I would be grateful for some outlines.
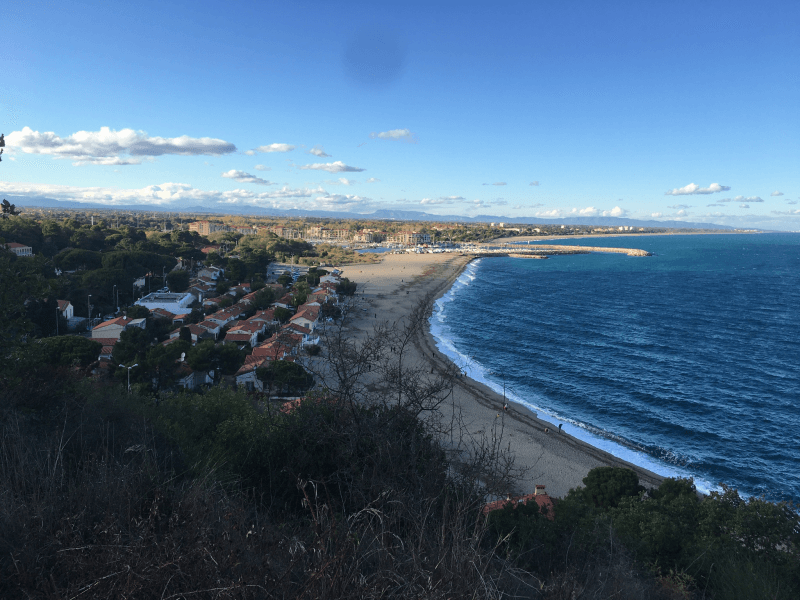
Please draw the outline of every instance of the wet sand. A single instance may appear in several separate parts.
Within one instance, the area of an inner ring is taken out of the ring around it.
[[[505,447],[509,443],[517,464],[528,468],[528,475],[519,482],[518,493],[533,493],[535,484],[543,484],[551,496],[562,497],[572,488],[579,486],[590,469],[600,466],[622,466],[634,469],[639,474],[640,482],[647,486],[658,485],[663,478],[658,475],[615,457],[565,433],[559,433],[557,426],[536,416],[525,408],[510,401],[507,413],[503,409],[503,397],[484,385],[467,377],[457,379],[452,399],[470,434],[489,433],[496,424],[502,430]],[[359,284],[358,297],[366,311],[359,310],[349,326],[355,335],[369,331],[377,320],[395,321],[409,314],[415,305],[432,292],[434,300],[446,293],[472,258],[455,254],[387,254],[380,263],[369,265],[347,265],[342,268],[343,276]],[[433,368],[445,369],[453,363],[436,348],[430,329],[427,325],[415,340],[411,360],[429,362]]]

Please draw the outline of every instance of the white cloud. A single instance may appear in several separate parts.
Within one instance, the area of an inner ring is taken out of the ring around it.
[[[322,146],[315,146],[309,150],[308,153],[322,158],[332,156],[328,154],[323,150]]]
[[[236,180],[237,182],[246,183],[253,183],[261,185],[276,185],[273,183],[245,172],[233,169],[226,172],[222,173],[222,177]]]
[[[346,185],[348,186],[353,185],[358,183],[357,181],[348,179],[343,177],[329,183],[336,185]]]
[[[798,210],[779,211],[775,211],[775,210],[771,211],[772,214],[781,215],[800,215],[800,209],[796,209]]]
[[[665,192],[665,195],[684,195],[707,194],[730,190],[730,186],[724,186],[717,183],[711,183],[708,188],[703,188],[696,184],[691,183],[681,188],[676,188],[670,191]]]
[[[608,211],[603,211],[603,216],[622,217],[626,216],[628,213],[628,211],[616,205],[612,210]]]
[[[212,138],[192,138],[186,135],[173,138],[151,137],[144,132],[130,129],[112,130],[108,127],[101,127],[99,131],[80,131],[64,138],[60,137],[53,132],[39,132],[26,127],[19,131],[13,132],[6,137],[6,144],[11,149],[17,149],[26,153],[50,155],[60,159],[73,159],[76,165],[88,164],[105,165],[124,165],[141,164],[142,158],[123,158],[123,156],[136,157],[152,157],[166,155],[217,155],[228,154],[236,151],[236,146],[223,140]]]
[[[740,195],[733,198],[733,201],[740,202],[764,203],[764,200],[757,196],[747,197]]]
[[[400,140],[398,141],[416,142],[416,135],[407,129],[395,129],[389,131],[377,133],[374,132],[370,134],[370,138],[375,139]]]
[[[792,205],[797,205],[798,203],[799,202],[795,200],[794,200],[787,201],[787,204]]]
[[[654,212],[656,213],[651,213],[650,217],[651,216],[653,218],[658,218],[663,217],[663,213],[659,212]]]
[[[539,181],[533,181],[529,183],[529,186],[539,186]]]
[[[687,209],[693,207],[690,205],[681,204],[677,204],[675,205],[671,205],[666,208],[675,209]]]
[[[562,211],[559,209],[554,209],[547,211],[539,211],[534,214],[538,217],[549,218],[560,218],[562,215]]]
[[[751,207],[747,204],[741,204],[740,203],[739,208],[745,209],[749,209]]]
[[[451,204],[463,202],[467,202],[465,198],[461,196],[448,196],[444,197],[440,197],[435,199],[431,198],[423,198],[420,202],[420,204],[426,205]]]
[[[257,153],[271,153],[278,152],[282,153],[289,152],[295,149],[297,147],[289,144],[281,143],[272,143],[274,144],[264,145],[260,146],[252,150],[247,151],[246,154],[253,155]]]
[[[777,190],[771,193],[770,196],[775,197],[783,196],[784,194],[781,192]]]
[[[679,210],[676,215],[679,217],[684,217],[689,215],[690,213],[685,210]]]
[[[380,179],[379,179],[371,177],[366,180],[366,183],[369,183],[380,182]]]
[[[341,161],[336,161],[331,163],[316,163],[298,167],[303,170],[323,170],[331,173],[346,172],[361,172],[366,169],[348,166]]]
[[[315,204],[320,208],[331,210],[345,210],[350,211],[356,209],[365,209],[373,204],[372,199],[355,195],[336,195],[326,194],[327,195],[316,197]]]
[[[261,193],[240,189],[222,192],[215,190],[202,190],[193,188],[190,184],[169,182],[136,189],[125,189],[105,187],[83,187],[47,184],[15,183],[3,183],[4,192],[10,195],[32,198],[47,198],[64,201],[89,202],[112,206],[121,204],[168,205],[175,203],[186,203],[206,205],[225,204],[240,204],[281,208],[290,208],[296,205],[296,199],[309,198],[315,194],[327,194],[323,188],[309,189],[305,188],[297,189],[285,188]]]
[[[259,164],[254,166],[254,168],[259,171],[267,171],[271,170],[271,168],[261,164]]]
[[[482,185],[486,186],[490,185],[499,186],[504,186],[508,184],[505,182],[496,182],[491,184],[487,183],[483,183]]]
[[[600,211],[594,207],[586,207],[588,208],[581,209],[573,208],[571,212],[572,214],[576,214],[582,216],[593,216],[597,215]]]

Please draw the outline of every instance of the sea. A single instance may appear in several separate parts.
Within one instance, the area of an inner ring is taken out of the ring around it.
[[[653,253],[649,258],[600,253],[551,257],[545,260],[502,257],[480,258],[470,263],[447,293],[436,302],[429,326],[439,349],[472,377],[572,434],[623,459],[668,477],[692,477],[700,492],[722,489],[721,484],[738,489],[742,496],[762,496],[773,501],[800,501],[800,233],[626,236],[552,241],[558,244],[640,248]]]

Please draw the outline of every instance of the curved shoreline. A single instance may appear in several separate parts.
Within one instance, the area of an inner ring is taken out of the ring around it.
[[[620,458],[564,432],[559,434],[557,426],[516,403],[510,403],[508,412],[502,411],[503,397],[486,385],[468,377],[456,379],[453,394],[453,403],[463,416],[467,431],[477,435],[489,432],[499,418],[505,445],[509,444],[518,464],[529,469],[528,475],[520,481],[517,492],[532,493],[535,484],[544,484],[551,496],[562,497],[572,488],[579,486],[590,469],[600,466],[616,466],[634,469],[642,484],[650,487],[659,485],[664,477]],[[435,302],[447,293],[475,257],[452,255],[390,255],[377,265],[354,265],[345,269],[348,278],[359,283],[364,299],[374,310],[375,317],[391,314],[393,319],[402,318],[419,302],[427,297],[426,314],[430,317]],[[445,370],[452,367],[453,361],[439,350],[428,324],[416,336],[413,343],[416,360],[428,362],[434,369]],[[355,328],[368,329],[371,315],[367,314],[354,323]]]
[[[628,462],[565,432],[558,433],[558,428],[551,422],[540,417],[524,406],[511,402],[508,414],[509,418],[541,434],[548,442],[553,438],[559,443],[589,456],[606,466],[624,467],[633,469],[639,477],[641,483],[649,487],[657,487],[663,481],[663,477],[638,465]],[[503,405],[503,398],[495,391],[488,386],[465,375],[457,384],[470,392],[478,403],[492,411]],[[454,364],[451,359],[440,351],[429,326],[425,328],[422,334],[417,336],[415,342],[420,350],[430,357],[435,367],[441,369],[447,364]],[[451,290],[453,285],[469,264],[475,259],[465,262],[459,271],[449,278],[448,283],[441,285],[441,290],[426,308],[430,317],[434,303]],[[533,493],[532,485],[531,489],[525,490],[522,493]],[[547,428],[550,433],[544,433]]]

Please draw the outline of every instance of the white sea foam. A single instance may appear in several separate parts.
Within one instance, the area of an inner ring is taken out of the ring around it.
[[[451,329],[445,322],[447,318],[446,305],[453,301],[458,291],[476,279],[481,260],[471,262],[448,291],[434,303],[434,309],[429,320],[431,334],[439,351],[446,356],[470,378],[485,385],[499,394],[504,394],[508,400],[526,408],[537,416],[541,416],[556,426],[560,425],[566,433],[614,456],[665,477],[695,477],[690,471],[669,464],[631,446],[630,442],[613,433],[580,421],[559,415],[556,411],[546,406],[547,398],[535,396],[526,399],[503,387],[502,381],[491,378],[492,370],[457,349],[457,341]],[[706,494],[711,491],[721,489],[706,480],[695,478],[694,482],[698,491]]]

